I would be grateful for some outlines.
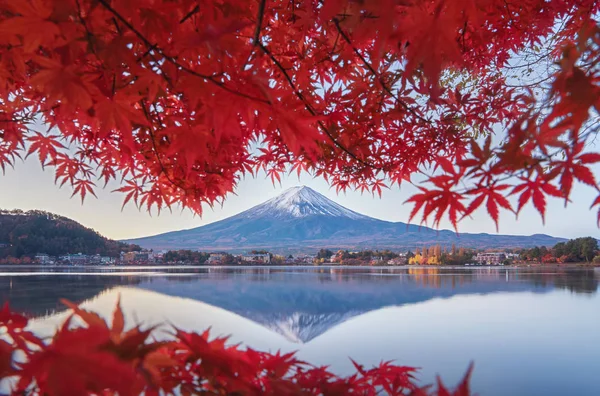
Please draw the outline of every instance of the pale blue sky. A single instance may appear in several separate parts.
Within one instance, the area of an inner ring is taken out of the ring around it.
[[[71,190],[64,186],[61,190],[54,183],[53,169],[43,171],[35,158],[31,158],[26,161],[17,163],[14,170],[9,168],[4,176],[0,175],[0,209],[41,209],[69,217],[111,238],[120,239],[139,237],[175,230],[197,227],[234,215],[277,195],[286,189],[298,185],[307,185],[331,199],[355,211],[374,217],[390,221],[407,221],[411,206],[402,204],[416,189],[406,183],[400,190],[396,187],[384,191],[382,198],[356,192],[337,195],[323,179],[314,179],[308,175],[303,175],[299,181],[295,174],[283,180],[282,185],[273,186],[263,173],[256,178],[248,177],[239,184],[236,195],[231,195],[222,207],[217,207],[213,210],[207,207],[201,219],[188,211],[165,211],[158,215],[151,216],[144,210],[140,211],[131,203],[121,212],[123,195],[109,192],[116,187],[108,185],[106,190],[98,190],[98,199],[91,197],[82,205],[78,197],[70,198]],[[591,236],[600,237],[600,233],[596,225],[596,210],[590,211],[588,207],[596,196],[596,191],[586,186],[577,185],[573,195],[573,202],[565,209],[561,200],[550,200],[545,227],[537,212],[529,205],[521,214],[518,221],[509,213],[501,215],[500,234],[526,234],[543,233],[555,236],[570,237]],[[495,225],[483,210],[474,214],[473,219],[467,219],[460,224],[459,231],[495,233]],[[446,220],[440,228],[452,228]]]

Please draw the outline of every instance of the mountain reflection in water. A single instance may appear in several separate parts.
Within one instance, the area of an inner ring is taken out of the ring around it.
[[[304,343],[322,334],[334,326],[360,314],[385,307],[422,302],[435,298],[446,298],[463,294],[484,294],[500,292],[524,292],[545,293],[555,289],[565,289],[576,293],[593,294],[598,290],[598,271],[578,269],[543,270],[486,268],[474,269],[412,268],[372,268],[332,267],[320,268],[308,267],[288,268],[252,267],[229,268],[219,267],[188,268],[184,267],[167,268],[159,270],[149,268],[138,272],[126,272],[110,269],[103,273],[67,272],[49,272],[25,276],[17,273],[0,276],[0,299],[10,301],[12,308],[32,316],[47,315],[61,309],[60,298],[80,302],[93,297],[103,291],[119,285],[134,286],[168,295],[196,300],[233,312],[261,324],[295,342]]]
[[[530,291],[543,293],[559,287],[583,293],[594,293],[598,287],[598,281],[593,272],[567,271],[560,274],[506,271],[498,270],[451,271],[415,268],[402,271],[386,269],[370,270],[333,268],[320,270],[296,270],[292,272],[266,269],[250,272],[246,271],[214,272],[201,281],[193,277],[178,278],[179,283],[171,282],[175,278],[153,279],[140,283],[138,287],[170,295],[199,300],[241,315],[262,324],[296,342],[307,342],[323,333],[332,327],[356,315],[388,306],[401,305],[426,301],[435,298],[444,298],[462,294],[484,294],[498,292],[509,292]]]
[[[313,267],[277,268],[269,267],[213,268],[159,268],[90,270],[72,269],[70,273],[21,269],[22,273],[0,273],[0,301],[10,300],[12,308],[32,317],[31,329],[49,336],[69,315],[58,302],[60,297],[73,300],[109,319],[117,298],[121,297],[127,325],[167,323],[188,330],[199,331],[211,326],[213,335],[231,334],[231,341],[262,350],[298,351],[299,357],[318,365],[330,365],[336,372],[347,373],[352,370],[349,355],[367,366],[389,358],[403,364],[423,367],[420,379],[429,384],[439,372],[449,384],[459,380],[470,361],[476,361],[473,389],[483,395],[575,394],[580,395],[598,395],[597,365],[600,354],[600,299],[597,292],[600,271],[584,269],[518,269],[496,268],[459,269],[431,268],[329,268]]]

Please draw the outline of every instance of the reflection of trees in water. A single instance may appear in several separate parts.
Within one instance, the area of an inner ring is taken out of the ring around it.
[[[327,268],[320,267],[308,269],[293,268],[287,271],[266,268],[222,269],[214,268],[204,274],[187,277],[156,277],[152,283],[143,282],[138,287],[163,294],[196,300],[238,314],[292,338],[306,341],[326,331],[332,326],[359,314],[389,306],[399,306],[424,302],[437,298],[447,298],[459,295],[475,295],[499,292],[550,292],[553,286],[538,287],[529,282],[507,278],[508,271],[499,269],[453,270],[441,268],[426,268],[396,269],[380,268],[346,269],[337,267]],[[177,284],[182,281],[189,284]]]
[[[553,286],[562,289],[566,289],[572,292],[590,294],[596,293],[598,289],[598,277],[594,270],[574,269],[559,269],[558,271],[537,273],[533,272],[519,274],[521,280],[532,283],[539,286]]]
[[[436,297],[446,297],[458,294],[483,293],[499,291],[520,291],[556,288],[565,289],[577,293],[597,293],[600,273],[593,270],[556,268],[548,269],[519,269],[493,268],[453,269],[440,267],[426,268],[365,268],[309,267],[280,268],[258,267],[223,268],[215,267],[192,268],[179,267],[151,271],[155,274],[132,273],[124,274],[113,273],[100,275],[60,274],[13,276],[0,276],[0,302],[9,301],[12,307],[17,311],[36,316],[65,309],[59,301],[62,297],[77,302],[94,297],[103,291],[119,285],[134,285],[175,295],[188,293],[187,297],[242,311],[251,301],[247,301],[249,290],[234,303],[236,288],[263,290],[255,295],[257,306],[272,304],[272,300],[280,300],[289,294],[289,305],[296,307],[301,301],[305,309],[327,302],[328,307],[355,309],[362,304],[364,309],[370,309],[373,303],[384,305],[421,301]],[[164,285],[177,282],[191,284],[183,288],[189,292],[179,293],[177,287],[164,289]],[[203,293],[197,289],[207,289]],[[156,274],[160,271],[166,275]]]
[[[312,275],[309,281],[322,284],[335,283],[362,283],[367,278],[369,282],[390,283],[409,283],[431,288],[443,288],[458,289],[465,285],[477,282],[525,282],[537,287],[554,287],[568,290],[578,293],[595,293],[598,288],[598,281],[599,275],[592,269],[552,268],[529,269],[499,268],[467,268],[463,269],[436,267],[389,268],[313,267],[282,268],[254,267],[226,268],[220,267],[211,267],[197,271],[204,277],[216,280],[242,280],[254,282],[266,282],[293,278],[304,275]],[[168,277],[168,281],[181,282],[192,282],[198,279],[197,275],[189,276]]]
[[[60,299],[64,298],[77,303],[93,297],[108,289],[118,285],[136,285],[143,279],[137,275],[77,275],[38,275],[16,276],[0,276],[0,300],[3,304],[7,300],[13,310],[31,316],[46,315],[56,311],[61,311],[66,308],[60,303]]]

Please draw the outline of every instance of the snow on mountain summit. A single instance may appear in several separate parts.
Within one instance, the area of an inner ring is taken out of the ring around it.
[[[407,249],[428,244],[442,244],[446,246],[455,243],[479,248],[500,247],[525,247],[556,244],[562,240],[548,236],[524,236],[477,234],[462,234],[458,240],[458,234],[448,230],[440,230],[377,219],[357,213],[338,204],[306,186],[299,186],[287,190],[278,196],[231,217],[195,228],[125,241],[147,248],[160,249],[199,249],[205,251],[247,251],[251,249],[263,249],[275,252],[304,252],[315,251],[321,248],[384,248]]]
[[[297,186],[287,190],[278,196],[267,201],[245,212],[246,217],[250,217],[267,215],[272,216],[291,216],[297,218],[318,215],[337,217],[344,217],[354,219],[368,219],[369,217],[355,212],[344,207],[332,201],[321,194],[306,186]]]

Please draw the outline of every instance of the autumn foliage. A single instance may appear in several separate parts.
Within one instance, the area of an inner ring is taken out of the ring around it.
[[[380,193],[384,187],[417,181],[420,192],[407,200],[415,205],[411,218],[420,213],[437,225],[446,214],[453,224],[483,206],[497,224],[500,211],[517,212],[530,203],[544,216],[548,197],[568,201],[575,182],[599,188],[591,166],[600,161],[600,154],[588,151],[586,145],[596,134],[599,98],[600,31],[596,20],[598,0],[293,0],[0,0],[0,166],[13,165],[19,156],[36,155],[44,166],[53,166],[58,184],[70,186],[82,198],[94,193],[97,184],[112,182],[127,202],[158,209],[180,204],[201,213],[203,203],[212,205],[233,191],[240,177],[263,170],[276,182],[287,171],[307,172],[325,178],[338,190],[354,188]],[[517,71],[526,78],[512,78]]]
[[[451,393],[439,380],[436,387],[418,387],[414,381],[415,368],[397,366],[386,361],[369,370],[355,363],[356,374],[344,378],[336,376],[323,367],[314,367],[295,358],[293,354],[271,354],[229,345],[226,338],[211,338],[208,333],[190,333],[174,328],[169,341],[155,341],[153,336],[159,331],[153,328],[143,329],[138,326],[125,331],[123,314],[119,303],[115,309],[110,327],[99,315],[84,310],[69,302],[64,302],[73,309],[73,314],[56,333],[51,340],[43,341],[26,329],[28,321],[25,317],[10,311],[7,304],[0,312],[0,384],[11,387],[11,393],[26,395],[140,395],[176,394],[253,395],[377,395],[383,393],[390,395],[410,395],[468,396],[470,370],[455,391]],[[83,326],[74,326],[74,319],[82,320]]]

